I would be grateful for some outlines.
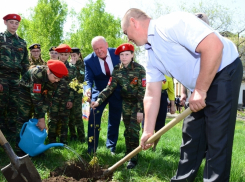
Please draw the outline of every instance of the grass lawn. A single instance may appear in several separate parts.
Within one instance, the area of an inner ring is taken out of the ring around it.
[[[152,150],[142,151],[139,155],[139,159],[137,167],[132,170],[126,170],[126,163],[120,167],[114,172],[112,181],[126,181],[155,182],[170,181],[171,177],[175,174],[177,168],[179,157],[179,149],[181,142],[181,135],[182,121],[162,136],[155,152],[151,151]],[[240,182],[245,181],[245,155],[244,157],[245,149],[245,121],[237,121],[233,148],[232,165],[230,182]],[[76,156],[66,149],[60,148],[51,148],[45,152],[45,156],[39,155],[41,156],[32,157],[32,160],[41,176],[44,179],[48,178],[50,171],[52,171],[56,168],[61,166],[68,161],[76,160]],[[115,156],[111,156],[109,151],[105,146],[107,127],[106,116],[105,112],[101,126],[102,129],[100,134],[99,145],[97,152],[97,156],[101,165],[107,168],[111,166],[124,157],[125,145],[123,133],[124,131],[124,125],[121,121],[120,128],[120,132]],[[89,161],[89,157],[86,155],[87,145],[76,142],[72,142],[68,145],[76,150],[85,160]],[[5,166],[9,163],[9,160],[4,152],[2,148],[0,148],[0,166],[1,168]],[[204,166],[204,161],[197,174],[196,182],[202,181],[202,173]],[[0,182],[6,181],[3,175],[0,172]],[[87,131],[87,123],[85,123],[85,128]],[[167,119],[168,123],[171,119]]]

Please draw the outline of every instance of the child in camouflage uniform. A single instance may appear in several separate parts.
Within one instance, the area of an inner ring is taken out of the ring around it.
[[[58,60],[58,53],[59,52],[55,51],[56,46],[52,46],[49,50],[49,53],[50,59],[57,60]]]
[[[74,92],[74,101],[73,105],[69,119],[69,127],[71,138],[71,140],[76,140],[77,138],[75,127],[76,126],[77,127],[78,139],[81,143],[84,143],[85,141],[84,125],[82,117],[82,101],[83,93]],[[79,82],[79,83],[83,83],[84,79],[84,74],[85,68],[82,56],[79,48],[72,48],[71,51],[71,59],[70,63],[72,63],[76,68],[76,77]]]
[[[50,105],[52,105],[52,98],[53,94],[57,88],[59,82],[65,82],[61,78],[67,75],[68,71],[66,67],[63,63],[58,60],[50,60],[47,62],[47,66],[32,66],[22,77],[20,81],[18,109],[18,120],[16,125],[17,131],[17,136],[16,141],[18,145],[19,139],[20,141],[19,135],[22,125],[29,120],[34,113],[34,118],[38,118],[38,125],[37,123],[38,128],[42,131],[46,127],[45,120],[45,113]]]
[[[0,33],[0,128],[6,136],[9,141],[15,140],[16,124],[17,119],[18,101],[19,83],[20,75],[24,75],[24,73],[28,70],[29,66],[27,46],[25,41],[16,34],[17,29],[18,29],[21,18],[18,14],[9,14],[3,17],[5,26],[6,25],[7,29],[4,33]]]
[[[29,59],[30,65],[46,65],[46,63],[41,57],[41,45],[39,44],[33,44],[29,47],[30,53],[30,57]]]
[[[125,127],[124,138],[125,136],[126,150],[126,155],[132,151],[139,146],[139,138],[140,124],[143,119],[143,99],[145,91],[146,82],[145,77],[145,71],[144,67],[137,63],[133,61],[134,51],[134,47],[130,44],[126,43],[121,45],[116,49],[115,54],[120,56],[121,64],[116,66],[113,71],[112,76],[109,81],[108,85],[99,95],[97,101],[91,103],[92,108],[98,107],[101,103],[105,101],[108,96],[114,91],[118,84],[122,87],[121,94],[123,101],[122,106],[123,104],[123,119]],[[130,169],[134,168],[137,164],[137,155],[128,162],[127,168]]]
[[[57,90],[54,95],[53,98],[52,106],[51,106],[49,111],[50,117],[48,125],[48,134],[49,142],[51,143],[56,143],[57,127],[59,126],[59,122],[61,125],[60,142],[67,144],[68,125],[71,108],[73,107],[74,97],[74,90],[71,89],[69,85],[72,79],[76,77],[76,68],[72,64],[67,61],[70,55],[71,49],[68,45],[64,44],[63,44],[54,49],[59,53],[59,60],[65,64],[67,68],[69,73],[67,77],[65,77],[65,83],[59,84]]]

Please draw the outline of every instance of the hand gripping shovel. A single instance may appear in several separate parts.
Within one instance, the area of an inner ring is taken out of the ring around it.
[[[0,129],[0,143],[3,148],[10,159],[11,163],[3,168],[1,170],[8,182],[41,182],[41,180],[40,176],[32,162],[28,156],[28,154],[22,157],[18,157],[14,152],[12,148],[6,139]]]
[[[186,117],[192,112],[190,109],[191,108],[188,108],[180,114],[161,129],[149,138],[146,143],[152,143],[161,136],[178,123]],[[136,155],[142,150],[141,146],[139,146],[130,153],[115,164],[109,168],[105,171],[104,170],[103,176],[105,176],[111,173],[112,172],[124,163]]]

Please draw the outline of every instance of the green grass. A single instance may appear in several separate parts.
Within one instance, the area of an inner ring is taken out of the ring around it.
[[[151,150],[143,151],[139,154],[139,159],[138,164],[134,170],[126,170],[126,163],[120,167],[114,172],[112,181],[129,181],[152,182],[161,182],[170,181],[171,177],[175,174],[177,168],[179,157],[179,149],[181,142],[181,133],[182,123],[177,124],[177,125],[162,136],[155,152]],[[245,125],[244,121],[237,121],[233,149],[232,164],[230,182],[240,182],[245,181],[245,159],[244,155],[245,151]],[[76,156],[66,149],[58,148],[52,148],[45,152],[45,156],[32,157],[32,160],[41,176],[44,179],[48,178],[50,171],[53,171],[54,169],[63,165],[68,161],[76,160]],[[125,143],[123,134],[124,132],[124,125],[122,121],[120,125],[119,137],[115,156],[111,156],[109,151],[105,146],[107,127],[106,117],[107,110],[103,116],[103,120],[101,126],[102,129],[100,134],[99,145],[97,153],[97,156],[99,160],[99,164],[107,168],[111,166],[124,157],[125,147]],[[68,145],[76,150],[85,160],[89,161],[90,158],[86,155],[87,145],[77,142],[73,142]],[[0,164],[1,168],[5,166],[9,163],[9,160],[3,150],[4,149],[0,149]],[[197,182],[202,181],[202,172],[204,168],[204,161],[199,170],[195,181]],[[5,179],[1,173],[0,176],[0,182],[5,181]],[[87,130],[87,123],[85,123],[85,130]],[[167,118],[167,122],[171,121]]]

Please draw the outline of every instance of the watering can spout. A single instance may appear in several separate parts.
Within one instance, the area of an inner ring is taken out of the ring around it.
[[[62,143],[52,143],[50,144],[46,144],[48,145],[42,144],[40,144],[35,150],[34,152],[33,150],[33,154],[36,155],[40,155],[38,154],[42,153],[47,150],[51,148],[52,147],[62,147],[65,145]]]

